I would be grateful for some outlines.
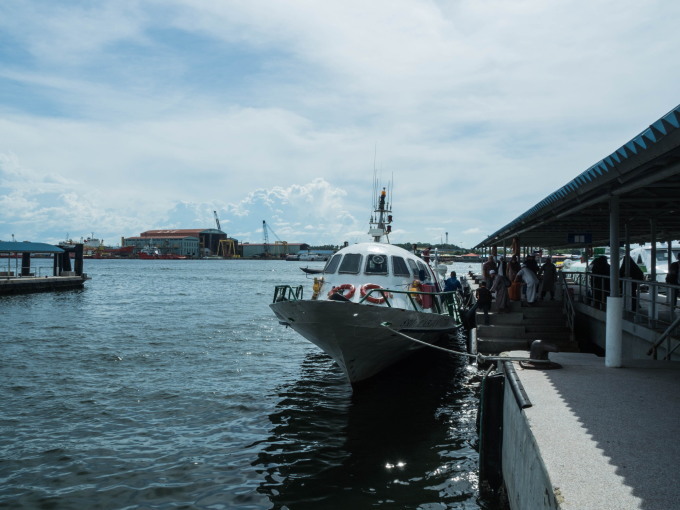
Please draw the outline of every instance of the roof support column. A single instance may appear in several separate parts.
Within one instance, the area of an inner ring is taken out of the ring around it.
[[[610,200],[610,295],[607,299],[606,324],[606,338],[605,367],[622,367],[622,334],[623,300],[620,296],[619,285],[619,200],[618,196],[612,196]]]
[[[656,218],[654,217],[650,219],[651,251],[651,268],[647,268],[649,273],[651,281],[656,282],[656,278],[657,270],[656,266],[657,254],[657,227]],[[657,310],[657,290],[654,285],[650,287],[651,301],[651,306],[649,316],[649,323],[650,327],[654,328],[656,324],[655,317],[656,319]]]

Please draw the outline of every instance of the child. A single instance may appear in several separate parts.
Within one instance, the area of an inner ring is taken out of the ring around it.
[[[491,292],[487,289],[487,285],[485,281],[481,281],[475,295],[477,300],[478,305],[478,309],[484,313],[484,324],[489,326],[489,318],[488,313],[490,309],[492,301],[492,296]]]

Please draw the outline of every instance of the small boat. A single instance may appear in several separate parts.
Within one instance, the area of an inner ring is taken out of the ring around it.
[[[324,268],[316,268],[304,267],[299,268],[304,272],[308,274],[320,274],[324,272]]]
[[[447,270],[446,265],[440,265],[436,252],[432,264],[409,251],[382,241],[391,231],[392,216],[387,201],[387,192],[384,187],[379,195],[374,208],[375,216],[371,217],[369,233],[374,241],[346,246],[334,254],[323,270],[322,276],[315,277],[311,297],[303,299],[303,286],[278,285],[275,289],[273,302],[270,306],[280,323],[291,328],[330,355],[342,369],[353,386],[372,377],[429,344],[435,344],[448,338],[462,327],[463,308],[462,299],[457,292],[443,292],[443,276]]]

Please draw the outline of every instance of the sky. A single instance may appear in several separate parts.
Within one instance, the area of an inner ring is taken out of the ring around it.
[[[270,239],[315,245],[366,242],[372,208],[374,174],[382,184],[392,183],[393,243],[450,243],[470,248],[625,143],[679,104],[680,2],[645,0],[448,0],[323,0],[117,0],[113,3],[75,0],[1,0],[0,5],[0,240],[47,242],[96,237],[111,246],[149,229],[214,228],[216,211],[223,231],[242,242],[263,243],[262,220],[271,227]]]

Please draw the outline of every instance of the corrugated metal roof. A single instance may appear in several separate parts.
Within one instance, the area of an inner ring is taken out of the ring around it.
[[[675,239],[680,238],[680,104],[611,154],[596,163],[480,243],[477,247],[499,245],[516,236],[520,236],[521,244],[529,246],[567,246],[567,234],[582,233],[592,233],[593,243],[607,243],[609,238],[608,213],[608,203],[611,196],[618,196],[621,201],[621,220],[627,227],[633,241],[650,239],[649,219],[653,217],[657,220],[657,231]]]
[[[44,243],[26,242],[8,242],[0,241],[0,253],[21,253],[25,252],[34,253],[63,253],[64,250],[54,245]]]

